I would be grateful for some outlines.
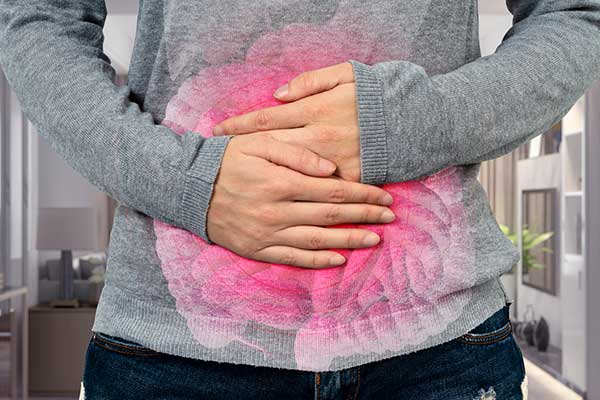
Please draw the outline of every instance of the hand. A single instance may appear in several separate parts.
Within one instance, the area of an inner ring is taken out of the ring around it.
[[[226,149],[216,181],[207,217],[207,232],[210,240],[244,257],[262,261],[311,268],[328,267],[345,263],[344,257],[335,251],[320,249],[369,247],[378,244],[380,237],[367,229],[342,228],[325,228],[321,226],[349,223],[373,223],[390,222],[395,218],[390,209],[381,205],[390,205],[393,199],[387,192],[379,187],[346,181],[331,175],[335,169],[335,165],[303,147],[281,142],[266,136],[253,134],[231,137]]]
[[[348,181],[360,182],[360,143],[354,77],[351,64],[347,62],[325,68],[302,73],[275,92],[275,98],[288,103],[251,112],[224,120],[213,129],[214,136],[226,134],[235,135],[251,133],[259,133],[290,144],[300,145],[335,163],[337,167],[336,175]]]

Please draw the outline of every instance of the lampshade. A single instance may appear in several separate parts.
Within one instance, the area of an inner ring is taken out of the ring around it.
[[[38,217],[37,243],[36,248],[39,250],[60,250],[64,249],[75,250],[97,250],[99,246],[97,209],[89,207],[81,207],[79,208],[40,208]]]

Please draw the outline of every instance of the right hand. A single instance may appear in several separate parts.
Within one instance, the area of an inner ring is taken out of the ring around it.
[[[256,134],[233,136],[227,145],[215,184],[207,216],[207,233],[211,241],[244,257],[271,263],[284,264],[308,268],[323,268],[342,264],[346,261],[341,254],[327,249],[336,248],[361,248],[376,245],[380,239],[377,234],[366,229],[350,228],[327,228],[323,226],[340,224],[383,223],[391,222],[394,218],[392,211],[383,205],[390,205],[393,199],[386,191],[376,186],[347,181],[331,175],[335,172],[335,165],[304,147],[282,142],[264,135]],[[319,162],[325,162],[325,169],[319,169]]]

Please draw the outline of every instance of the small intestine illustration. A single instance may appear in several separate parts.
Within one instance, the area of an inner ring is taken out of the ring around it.
[[[397,217],[392,223],[365,225],[341,225],[336,227],[355,226],[371,230],[382,238],[378,245],[362,249],[337,249],[348,261],[341,267],[316,270],[250,260],[216,244],[211,245],[188,231],[154,220],[157,253],[170,292],[175,299],[177,310],[185,319],[194,337],[203,347],[216,348],[238,341],[262,352],[268,358],[278,349],[270,349],[247,332],[250,324],[266,330],[281,330],[293,334],[293,349],[289,352],[300,369],[326,370],[334,358],[361,353],[396,351],[405,346],[416,345],[442,331],[457,318],[469,299],[468,293],[450,307],[440,307],[446,295],[470,287],[474,266],[469,228],[462,197],[460,168],[450,167],[418,180],[382,185],[395,198],[391,208]],[[375,62],[386,54],[375,42],[368,46],[355,46],[372,39],[357,37],[337,25],[292,24],[263,35],[248,49],[244,61],[204,68],[185,81],[168,104],[163,124],[181,136],[188,130],[210,138],[213,127],[226,118],[281,103],[273,97],[273,92],[301,72],[324,67],[353,59],[363,62]]]

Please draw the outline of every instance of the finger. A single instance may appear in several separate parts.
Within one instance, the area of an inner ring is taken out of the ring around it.
[[[380,239],[379,235],[371,231],[365,229],[351,228],[328,228],[309,226],[294,226],[276,232],[274,238],[279,243],[284,243],[295,248],[308,249],[323,249],[342,248],[355,249],[369,247],[373,246],[379,243]]]
[[[333,203],[364,203],[384,205],[388,205],[392,204],[393,200],[392,196],[385,190],[377,186],[348,181],[332,177],[320,178],[300,175],[293,178],[292,183],[293,191],[289,200],[294,200]]]
[[[354,78],[352,66],[349,62],[339,64],[316,70],[303,72],[275,91],[274,96],[281,101],[292,101],[331,89],[340,84],[354,82]]]
[[[291,226],[306,225],[325,226],[343,224],[364,224],[387,223],[391,222],[395,219],[395,215],[390,209],[386,207],[368,204],[349,204],[306,202],[293,202],[284,205],[287,217],[285,222]]]
[[[306,117],[301,104],[295,103],[290,103],[271,107],[267,107],[247,113],[228,118],[216,125],[213,129],[213,135],[217,136],[242,134],[268,130],[292,128],[304,126],[309,122]]]
[[[245,150],[246,154],[257,156],[278,165],[284,166],[303,174],[321,177],[330,175],[335,172],[337,167],[334,163],[322,157],[305,147],[282,142],[269,137],[257,135],[257,139],[253,141],[252,146]]]
[[[264,248],[256,252],[252,255],[254,259],[271,263],[290,265],[300,267],[314,269],[325,268],[343,264],[346,260],[342,255],[333,251],[323,250],[319,251],[299,249],[293,247],[276,245]]]

